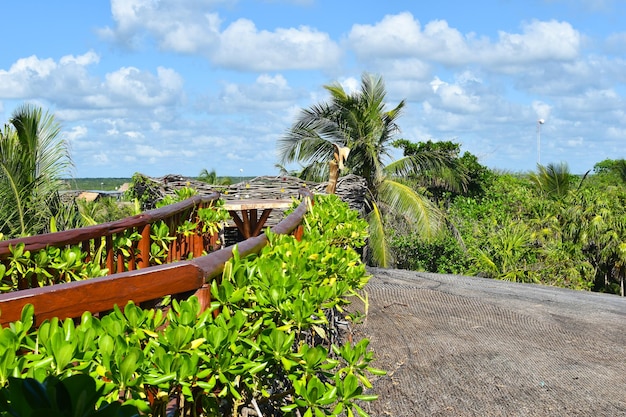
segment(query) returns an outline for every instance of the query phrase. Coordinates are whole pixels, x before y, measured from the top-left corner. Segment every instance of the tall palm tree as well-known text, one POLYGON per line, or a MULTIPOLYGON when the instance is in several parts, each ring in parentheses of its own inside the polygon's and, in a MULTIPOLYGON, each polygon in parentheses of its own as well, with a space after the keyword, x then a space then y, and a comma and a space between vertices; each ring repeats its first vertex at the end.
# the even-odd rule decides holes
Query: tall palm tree
POLYGON ((60 126, 51 114, 42 112, 41 108, 30 105, 23 105, 16 109, 0 134, 0 224, 0 231, 7 236, 22 236, 39 233, 45 230, 54 214, 51 209, 58 206, 54 200, 58 198, 58 192, 62 185, 62 176, 67 174, 72 165, 67 143, 59 138, 60 126))
POLYGON ((427 153, 408 156, 395 161, 391 161, 391 151, 394 135, 399 132, 397 121, 405 105, 404 100, 389 110, 385 102, 386 92, 382 77, 363 73, 360 90, 352 93, 346 92, 340 84, 336 83, 323 87, 330 93, 330 100, 303 110, 295 122, 278 144, 281 165, 299 161, 304 167, 304 172, 312 178, 327 177, 329 162, 333 157, 334 145, 351 148, 344 171, 362 176, 366 181, 368 190, 367 201, 370 239, 368 246, 372 262, 381 266, 387 266, 393 261, 385 231, 386 215, 399 216, 426 236, 433 236, 439 229, 442 222, 442 214, 426 197, 415 191, 405 179, 424 170, 434 172, 444 167, 445 161, 438 153, 427 153))

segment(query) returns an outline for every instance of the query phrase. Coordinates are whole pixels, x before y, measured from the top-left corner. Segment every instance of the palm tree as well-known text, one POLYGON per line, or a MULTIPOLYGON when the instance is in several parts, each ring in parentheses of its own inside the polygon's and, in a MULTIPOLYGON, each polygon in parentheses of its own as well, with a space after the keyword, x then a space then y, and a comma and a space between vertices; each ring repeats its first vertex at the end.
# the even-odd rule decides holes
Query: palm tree
POLYGON ((60 128, 53 115, 42 112, 41 108, 30 105, 23 105, 16 109, 0 134, 0 214, 1 218, 0 231, 7 236, 23 236, 43 232, 49 225, 50 219, 54 216, 53 207, 58 207, 58 192, 62 186, 62 177, 67 173, 72 164, 67 143, 59 138, 60 128))
POLYGON ((551 163, 546 166, 537 164, 538 172, 531 174, 530 179, 540 193, 554 200, 561 200, 567 196, 570 190, 572 176, 566 163, 553 164, 551 163))
POLYGON ((198 180, 210 184, 215 184, 217 181, 217 175, 215 170, 213 168, 210 172, 205 168, 203 168, 199 174, 198 176, 198 180))
POLYGON ((347 93, 339 83, 324 86, 330 94, 330 100, 302 110, 300 115, 284 137, 279 140, 278 149, 281 165, 299 161, 304 167, 304 171, 309 177, 318 178, 327 175, 329 163, 333 159, 334 145, 351 148, 344 171, 362 176, 366 180, 368 192, 367 199, 369 230, 369 248, 371 260, 376 264, 387 267, 392 261, 385 230, 388 216, 399 216, 425 236, 433 236, 439 229, 442 223, 442 214, 427 198, 414 190, 406 179, 423 171, 435 172, 444 167, 445 161, 438 153, 427 153, 408 156, 391 162, 391 151, 394 135, 400 131, 396 122, 405 105, 405 100, 388 110, 385 101, 386 93, 383 78, 365 73, 362 77, 360 90, 352 93, 347 93))
POLYGON ((576 177, 571 174, 567 163, 562 162, 558 164, 551 163, 546 166, 538 165, 538 172, 530 174, 530 180, 539 192, 549 198, 558 202, 563 201, 570 193, 570 191, 579 191, 590 171, 587 171, 580 180, 576 190, 571 190, 572 182, 576 177))
POLYGON ((213 168, 210 172, 204 167, 200 172, 197 178, 200 181, 204 182, 208 184, 217 185, 230 185, 232 182, 229 177, 219 178, 218 177, 216 172, 213 168))

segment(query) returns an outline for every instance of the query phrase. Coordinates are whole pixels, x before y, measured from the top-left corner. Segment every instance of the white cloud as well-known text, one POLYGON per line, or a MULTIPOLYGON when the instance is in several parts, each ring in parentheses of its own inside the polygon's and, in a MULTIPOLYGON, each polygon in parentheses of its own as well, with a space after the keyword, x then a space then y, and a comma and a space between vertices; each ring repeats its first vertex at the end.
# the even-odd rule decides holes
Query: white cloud
POLYGON ((99 55, 92 51, 90 51, 80 56, 68 55, 64 56, 58 61, 62 65, 68 65, 75 64, 82 67, 87 65, 99 63, 100 59, 99 55))
POLYGON ((463 36, 456 30, 450 29, 445 21, 436 21, 429 23, 423 32, 419 21, 415 19, 411 13, 406 12, 395 15, 387 15, 378 23, 374 25, 364 24, 354 24, 347 38, 348 43, 360 58, 379 57, 397 58, 402 57, 428 58, 442 49, 448 51, 452 49, 459 53, 465 48, 463 36))
POLYGON ((135 145, 135 152, 137 156, 142 157, 150 158, 154 163, 156 160, 156 158, 160 158, 168 156, 171 153, 163 149, 159 149, 153 146, 147 145, 135 145))
POLYGON ((105 78, 104 89, 107 93, 106 97, 98 96, 105 101, 99 105, 117 105, 121 102, 129 104, 144 106, 170 105, 175 103, 180 97, 182 91, 183 83, 182 77, 174 70, 161 67, 157 68, 157 72, 156 76, 147 71, 142 71, 133 67, 124 67, 117 71, 107 74, 105 78))
POLYGON ((365 60, 373 57, 393 59, 408 58, 433 61, 442 64, 454 66, 473 64, 481 64, 499 67, 503 71, 509 71, 515 65, 543 61, 565 61, 574 59, 578 56, 581 42, 581 35, 567 22, 549 21, 533 21, 522 26, 522 33, 511 33, 500 31, 497 41, 493 41, 485 37, 477 38, 474 33, 462 34, 459 30, 450 27, 445 20, 437 20, 427 23, 423 28, 411 13, 406 12, 395 15, 388 15, 375 25, 361 24, 354 25, 348 36, 348 42, 359 58, 365 60))
POLYGON ((576 137, 578 138, 573 138, 566 141, 566 145, 569 147, 583 147, 585 144, 585 142, 583 138, 581 137, 576 137))
POLYGON ((230 143, 229 141, 222 137, 210 135, 201 135, 191 139, 191 145, 195 147, 195 148, 199 148, 204 149, 205 147, 208 149, 212 147, 217 148, 221 148, 229 145, 230 143))
POLYGON ((621 54, 626 46, 626 32, 621 32, 617 33, 614 33, 608 36, 605 42, 607 48, 609 52, 617 54, 621 54))
POLYGON ((441 80, 437 76, 430 84, 435 95, 439 100, 439 106, 447 110, 454 111, 458 113, 475 113, 483 109, 480 97, 470 91, 467 87, 468 82, 476 80, 464 73, 463 76, 458 78, 455 84, 450 84, 441 80))
POLYGON ((425 81, 431 78, 433 69, 432 65, 426 61, 415 58, 406 58, 406 59, 378 62, 374 61, 373 67, 377 69, 384 69, 386 75, 391 79, 412 80, 425 81))
POLYGON ((549 21, 533 21, 522 26, 523 34, 513 34, 500 31, 497 43, 481 54, 482 59, 498 65, 508 66, 513 63, 528 63, 542 61, 569 61, 578 57, 581 44, 581 36, 568 22, 549 21))
POLYGON ((140 140, 145 138, 145 136, 143 133, 136 131, 126 131, 128 132, 124 132, 124 135, 130 139, 133 140, 140 140))
POLYGON ((618 127, 612 126, 607 128, 606 133, 607 137, 612 139, 619 140, 622 144, 625 137, 626 139, 626 127, 618 127))
POLYGON ((532 107, 536 114, 537 120, 542 119, 546 122, 550 117, 551 112, 552 108, 549 104, 539 101, 533 101, 532 103, 532 107))
POLYGON ((100 109, 108 107, 116 107, 118 112, 120 107, 141 106, 173 105, 182 98, 183 84, 182 77, 174 70, 161 67, 157 68, 156 75, 149 71, 143 71, 134 67, 124 67, 105 75, 104 80, 100 80, 89 73, 88 67, 99 62, 99 56, 90 51, 82 55, 64 55, 57 61, 51 58, 41 59, 35 55, 17 60, 8 71, 0 69, 0 97, 32 101, 37 100, 50 100, 62 106, 58 116, 72 119, 79 117, 76 113, 88 112, 92 109, 100 109))
POLYGON ((221 31, 222 19, 211 8, 218 2, 212 1, 198 2, 192 7, 180 0, 168 0, 156 2, 149 0, 112 0, 111 8, 116 25, 113 29, 109 27, 100 30, 101 37, 137 49, 146 37, 153 38, 161 49, 186 54, 203 54, 216 66, 249 71, 271 71, 289 69, 306 69, 331 68, 337 65, 341 56, 341 49, 327 34, 306 26, 295 28, 278 28, 273 31, 259 30, 251 20, 241 18, 233 22, 221 31))
POLYGON ((283 75, 278 74, 274 75, 263 73, 258 76, 254 83, 250 84, 240 84, 232 82, 224 82, 221 90, 218 95, 217 99, 211 99, 206 107, 210 113, 220 114, 237 112, 244 109, 261 111, 276 110, 282 110, 289 106, 293 101, 298 98, 299 93, 293 90, 283 75))
POLYGON ((105 152, 100 152, 93 155, 91 162, 98 166, 105 166, 110 164, 110 160, 108 156, 105 152))
POLYGON ((351 77, 347 77, 349 78, 342 79, 339 81, 344 90, 349 94, 351 94, 355 92, 360 90, 361 82, 357 78, 351 77))
POLYGON ((624 102, 620 96, 612 89, 607 89, 601 90, 591 89, 576 97, 568 98, 562 101, 563 106, 571 110, 594 112, 603 111, 609 111, 615 109, 623 109, 624 102))
POLYGON ((64 138, 70 142, 74 142, 78 140, 79 139, 86 137, 87 133, 88 133, 88 129, 86 126, 80 125, 78 126, 74 126, 68 131, 66 131, 62 132, 64 138))
POLYGON ((187 53, 192 53, 211 45, 217 41, 216 35, 220 24, 218 16, 211 11, 211 7, 220 1, 198 1, 191 5, 189 1, 174 0, 111 0, 111 11, 116 24, 114 28, 107 27, 98 31, 102 37, 130 48, 138 48, 143 42, 146 35, 154 36, 161 48, 187 53))
POLYGON ((341 56, 341 51, 338 45, 330 39, 329 35, 306 26, 295 28, 278 28, 273 32, 262 30, 258 30, 252 21, 245 19, 239 19, 227 27, 220 36, 220 47, 209 54, 210 60, 220 66, 242 70, 261 71, 270 71, 292 69, 302 69, 331 68, 337 65, 341 56))
POLYGON ((0 96, 7 98, 21 98, 31 95, 43 81, 48 78, 58 66, 52 59, 40 59, 33 55, 29 57, 18 59, 10 68, 8 71, 4 70, 0 70, 0 96))

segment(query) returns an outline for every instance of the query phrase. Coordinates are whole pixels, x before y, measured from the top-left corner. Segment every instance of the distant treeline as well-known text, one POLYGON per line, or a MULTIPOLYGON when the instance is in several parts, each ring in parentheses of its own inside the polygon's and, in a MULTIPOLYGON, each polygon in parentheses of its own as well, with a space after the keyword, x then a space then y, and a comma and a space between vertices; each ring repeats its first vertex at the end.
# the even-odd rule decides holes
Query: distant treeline
POLYGON ((131 178, 74 178, 72 179, 63 179, 66 189, 73 190, 93 190, 114 191, 122 185, 131 181, 131 178))
MULTIPOLYGON (((130 178, 73 178, 71 179, 64 179, 65 189, 70 190, 90 190, 113 191, 117 189, 125 183, 130 183, 132 179, 130 178)), ((249 181, 256 177, 251 176, 231 177, 224 177, 220 176, 215 178, 218 184, 232 184, 244 181, 249 181)), ((188 177, 191 178, 201 180, 201 177, 188 177)))

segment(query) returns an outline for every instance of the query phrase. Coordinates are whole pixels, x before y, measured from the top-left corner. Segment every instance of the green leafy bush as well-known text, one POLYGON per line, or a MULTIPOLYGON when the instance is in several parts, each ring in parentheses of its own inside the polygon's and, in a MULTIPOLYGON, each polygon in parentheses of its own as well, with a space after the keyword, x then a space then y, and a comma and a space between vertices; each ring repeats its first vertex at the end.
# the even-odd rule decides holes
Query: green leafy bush
POLYGON ((122 405, 117 402, 110 403, 105 402, 97 406, 101 396, 101 390, 97 390, 95 380, 88 375, 76 374, 62 380, 54 376, 47 376, 42 383, 32 378, 9 378, 9 384, 0 390, 0 412, 4 415, 10 415, 14 417, 29 417, 37 415, 44 415, 51 417, 79 416, 84 417, 132 417, 140 415, 135 407, 128 405, 122 405))
POLYGON ((235 252, 232 260, 226 264, 222 279, 211 284, 212 304, 203 312, 195 296, 183 301, 173 300, 167 313, 159 309, 145 310, 131 303, 101 318, 84 313, 80 321, 51 319, 33 331, 33 307, 25 307, 21 319, 0 331, 0 386, 10 386, 12 378, 32 378, 42 382, 51 375, 62 380, 76 374, 85 374, 95 379, 100 397, 95 406, 116 402, 135 407, 142 413, 163 416, 168 408, 175 407, 181 415, 239 415, 245 407, 263 409, 263 415, 366 415, 357 403, 376 399, 364 391, 371 386, 370 377, 384 372, 371 367, 373 356, 366 339, 354 344, 342 344, 333 318, 369 280, 358 253, 350 246, 346 230, 361 243, 366 225, 355 218, 346 205, 331 198, 318 197, 305 225, 304 238, 300 242, 291 236, 268 234, 269 243, 259 254, 242 258, 235 252), (327 221, 319 213, 334 212, 334 217, 327 221), (344 227, 331 230, 325 228, 342 223, 344 227))
POLYGON ((25 250, 25 244, 21 243, 9 248, 11 253, 4 264, 0 264, 0 292, 6 292, 29 288, 34 288, 107 275, 107 268, 100 268, 100 259, 101 249, 92 260, 86 260, 86 255, 78 245, 62 249, 53 247, 42 249, 34 253, 25 250))
POLYGON ((443 235, 431 240, 427 240, 415 234, 395 236, 392 240, 391 245, 396 257, 397 267, 403 269, 451 274, 458 274, 466 272, 470 263, 468 255, 462 248, 458 240, 451 236, 447 235, 443 235))

